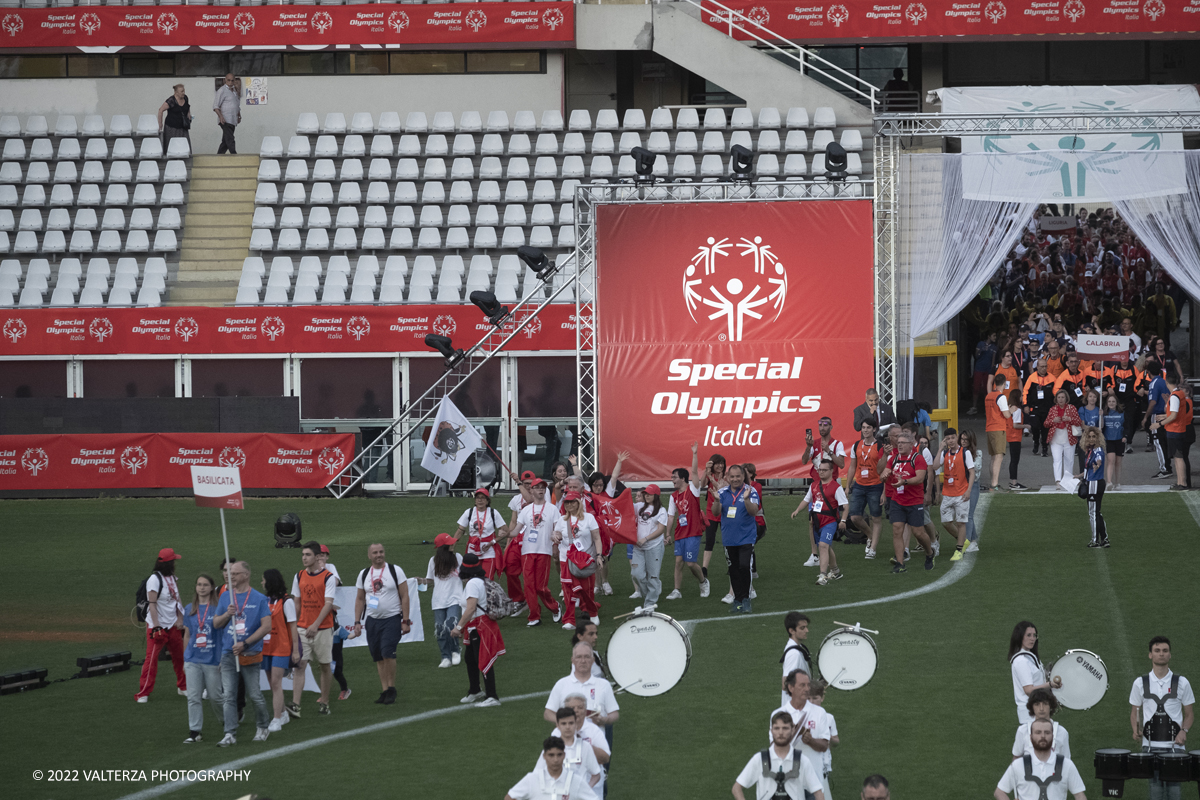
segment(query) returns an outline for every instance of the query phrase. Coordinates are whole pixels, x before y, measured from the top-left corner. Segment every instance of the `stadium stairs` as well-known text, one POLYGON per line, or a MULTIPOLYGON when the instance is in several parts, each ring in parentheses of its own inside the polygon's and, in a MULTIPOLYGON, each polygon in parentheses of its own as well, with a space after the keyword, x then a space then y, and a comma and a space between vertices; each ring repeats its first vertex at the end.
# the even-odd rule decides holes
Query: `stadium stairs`
POLYGON ((208 155, 194 157, 177 279, 171 283, 165 305, 224 305, 234 302, 244 260, 248 256, 259 159, 258 155, 208 155))

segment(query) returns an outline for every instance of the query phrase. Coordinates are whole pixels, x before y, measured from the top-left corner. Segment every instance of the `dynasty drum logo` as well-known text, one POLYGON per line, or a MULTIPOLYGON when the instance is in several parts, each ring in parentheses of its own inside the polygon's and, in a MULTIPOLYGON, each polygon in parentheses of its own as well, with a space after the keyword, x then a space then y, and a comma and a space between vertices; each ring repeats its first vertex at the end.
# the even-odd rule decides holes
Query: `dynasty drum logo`
POLYGON ((727 332, 717 336, 720 341, 743 341, 747 319, 758 321, 774 311, 771 321, 777 320, 787 299, 788 277, 784 266, 769 244, 764 244, 761 235, 748 239, 742 236, 736 244, 728 237, 718 240, 710 235, 685 269, 682 285, 685 304, 693 321, 699 322, 697 314, 706 314, 709 320, 725 319, 727 332), (731 260, 731 248, 740 248, 740 254, 731 260))

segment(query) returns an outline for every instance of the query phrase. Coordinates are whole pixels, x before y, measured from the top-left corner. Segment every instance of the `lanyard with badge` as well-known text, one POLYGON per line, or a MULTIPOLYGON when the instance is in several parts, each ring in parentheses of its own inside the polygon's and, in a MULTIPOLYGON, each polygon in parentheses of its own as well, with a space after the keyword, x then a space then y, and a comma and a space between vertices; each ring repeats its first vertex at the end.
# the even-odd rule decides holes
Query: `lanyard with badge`
POLYGON ((543 517, 545 506, 545 502, 541 506, 534 508, 530 503, 531 513, 531 526, 525 533, 525 541, 532 545, 537 543, 539 536, 539 527, 543 521, 543 517))
POLYGON ((367 604, 368 610, 377 610, 380 604, 379 593, 383 587, 383 576, 386 565, 380 571, 379 577, 377 579, 374 574, 374 568, 370 568, 368 577, 372 588, 372 594, 367 597, 367 604))
POLYGON ((948 485, 953 485, 955 481, 954 473, 957 467, 957 462, 961 459, 962 448, 947 454, 946 476, 948 485))
POLYGON ((198 649, 205 649, 209 647, 209 643, 207 631, 207 624, 212 615, 212 603, 201 606, 204 610, 197 609, 197 615, 198 619, 197 632, 194 642, 194 647, 198 649))
MULTIPOLYGON (((912 466, 915 462, 915 454, 907 459, 901 459, 900 454, 898 453, 893 456, 892 470, 901 481, 905 481, 912 476, 907 474, 906 467, 912 466)), ((898 494, 904 493, 906 484, 898 481, 894 491, 898 494)))
POLYGON ((231 599, 234 610, 234 625, 235 639, 245 636, 246 630, 246 621, 244 613, 249 600, 250 590, 246 590, 246 598, 239 608, 237 600, 237 592, 231 590, 231 599))
POLYGON ((743 486, 735 496, 731 491, 731 499, 730 506, 726 514, 727 518, 731 519, 735 519, 737 515, 737 504, 742 495, 745 491, 746 486, 743 486))
MULTIPOLYGON (((857 460, 860 465, 866 463, 866 458, 867 454, 874 445, 866 443, 865 441, 861 441, 858 445, 858 456, 857 460), (866 444, 866 452, 862 447, 866 444)), ((865 478, 869 477, 869 468, 863 467, 860 471, 861 477, 865 478)))

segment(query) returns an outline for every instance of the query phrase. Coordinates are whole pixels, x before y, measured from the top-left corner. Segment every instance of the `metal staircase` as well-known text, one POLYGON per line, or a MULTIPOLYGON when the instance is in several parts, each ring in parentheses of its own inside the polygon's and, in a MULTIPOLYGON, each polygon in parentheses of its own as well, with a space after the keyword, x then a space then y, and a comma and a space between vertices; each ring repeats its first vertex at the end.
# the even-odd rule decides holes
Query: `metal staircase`
POLYGON ((554 269, 546 273, 540 282, 520 300, 505 317, 459 358, 420 397, 415 400, 378 436, 361 450, 327 485, 327 489, 338 499, 344 498, 389 457, 392 452, 407 440, 435 415, 441 398, 452 393, 509 344, 542 310, 575 285, 578 275, 572 255, 554 269), (550 288, 549 297, 544 293, 550 288), (553 281, 555 274, 559 280, 553 281))

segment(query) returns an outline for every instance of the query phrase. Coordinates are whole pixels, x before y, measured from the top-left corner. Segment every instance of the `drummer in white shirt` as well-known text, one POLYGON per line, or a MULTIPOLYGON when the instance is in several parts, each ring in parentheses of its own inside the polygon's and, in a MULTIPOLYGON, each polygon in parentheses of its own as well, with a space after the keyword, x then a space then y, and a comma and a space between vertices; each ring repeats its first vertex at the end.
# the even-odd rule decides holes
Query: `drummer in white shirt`
POLYGON ((1055 753, 1053 747, 1053 723, 1049 720, 1035 720, 1031 725, 1031 739, 1034 752, 1012 762, 1001 778, 994 792, 994 800, 1009 800, 1009 792, 1017 800, 1066 800, 1069 796, 1077 800, 1086 800, 1084 793, 1085 785, 1076 767, 1070 759, 1055 753))
MULTIPOLYGON (((607 765, 611 757, 611 747, 606 738, 604 730, 587 717, 587 701, 583 694, 575 693, 567 696, 564 701, 564 706, 573 710, 576 716, 576 736, 591 745, 596 760, 602 766, 607 765)), ((598 791, 603 789, 603 777, 597 787, 598 791)), ((557 728, 553 735, 559 735, 557 728)))
POLYGON ((542 759, 532 772, 528 773, 506 793, 505 800, 561 800, 566 797, 575 800, 598 800, 597 796, 584 778, 575 772, 565 768, 565 744, 561 738, 551 736, 543 742, 542 759))
MULTIPOLYGON (((557 727, 551 735, 561 738, 564 743, 564 768, 574 771, 588 783, 596 792, 602 796, 603 791, 599 786, 603 776, 601 768, 595 757, 593 748, 576 734, 576 713, 570 708, 565 706, 556 711, 557 727)), ((545 764, 544 756, 539 755, 539 764, 545 764)))
MULTIPOLYGON (((795 728, 792 743, 813 766, 818 773, 823 773, 824 754, 830 747, 831 733, 828 714, 820 707, 808 701, 807 697, 810 681, 808 674, 798 669, 788 675, 785 685, 790 694, 789 702, 773 712, 770 718, 774 719, 776 713, 785 712, 789 714, 795 728)), ((825 798, 831 798, 826 775, 819 774, 825 798)), ((773 742, 773 734, 769 733, 769 739, 773 742)))
POLYGON ((1044 688, 1048 689, 1061 688, 1062 684, 1061 678, 1055 678, 1052 683, 1047 680, 1046 672, 1038 654, 1038 632, 1032 622, 1022 621, 1015 626, 1010 641, 1009 653, 1015 704, 1020 725, 1033 722, 1033 715, 1027 707, 1028 699, 1035 689, 1044 688))
POLYGON ((615 723, 619 717, 619 707, 611 686, 606 679, 596 677, 592 672, 594 660, 592 646, 581 640, 572 650, 572 673, 556 682, 550 693, 544 712, 544 719, 548 722, 557 723, 557 711, 564 705, 563 701, 569 694, 580 694, 585 698, 589 716, 597 725, 602 726, 615 723))
MULTIPOLYGON (((1130 720, 1134 740, 1141 743, 1143 752, 1184 752, 1189 730, 1194 722, 1194 692, 1187 679, 1172 672, 1169 667, 1171 656, 1171 642, 1166 636, 1155 636, 1149 642, 1149 657, 1154 668, 1146 675, 1139 676, 1133 681, 1129 701, 1131 705, 1130 720), (1139 711, 1143 725, 1139 725, 1139 711)), ((1179 798, 1181 789, 1179 783, 1160 781, 1157 773, 1150 779, 1149 794, 1151 800, 1163 798, 1179 798)))
POLYGON ((819 800, 827 800, 824 788, 811 761, 792 746, 795 733, 791 715, 783 710, 772 715, 770 728, 771 734, 771 747, 753 755, 738 776, 732 788, 732 794, 736 800, 745 800, 745 789, 756 785, 755 797, 759 800, 777 800, 784 797, 794 800, 805 800, 810 797, 819 800))
POLYGON ((783 666, 781 681, 782 693, 781 704, 786 705, 791 699, 786 687, 787 676, 794 670, 798 669, 811 676, 811 656, 805 644, 809 631, 810 621, 809 617, 801 612, 791 611, 785 617, 784 623, 788 636, 781 662, 783 666))
MULTIPOLYGON (((1056 755, 1061 755, 1070 758, 1069 734, 1066 729, 1051 719, 1060 706, 1050 689, 1041 688, 1033 691, 1027 702, 1027 710, 1031 712, 1035 720, 1051 720, 1053 729, 1053 749, 1056 755)), ((1018 726, 1012 750, 1013 759, 1018 759, 1027 754, 1033 755, 1033 747, 1030 735, 1031 722, 1018 726)))

